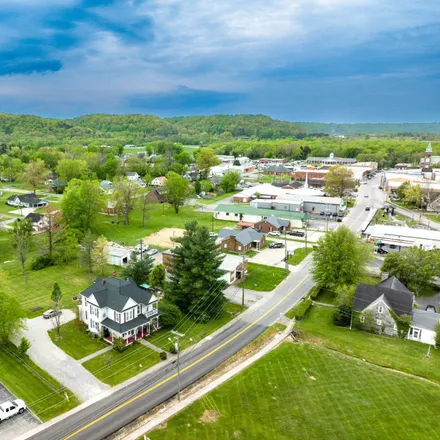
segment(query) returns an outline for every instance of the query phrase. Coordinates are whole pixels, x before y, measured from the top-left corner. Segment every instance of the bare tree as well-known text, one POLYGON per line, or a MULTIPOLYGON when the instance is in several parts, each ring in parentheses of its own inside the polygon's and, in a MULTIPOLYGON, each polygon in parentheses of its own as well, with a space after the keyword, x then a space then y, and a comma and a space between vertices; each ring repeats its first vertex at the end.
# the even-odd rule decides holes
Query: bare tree
POLYGON ((47 230, 48 246, 48 253, 51 258, 53 254, 54 245, 60 239, 63 228, 61 221, 61 211, 50 204, 43 209, 44 216, 47 218, 48 226, 47 230))
POLYGON ((125 225, 129 225, 130 218, 129 217, 130 213, 135 207, 136 199, 139 195, 139 186, 134 182, 125 178, 120 178, 116 180, 114 185, 115 191, 113 195, 113 198, 115 205, 116 210, 122 213, 125 219, 125 225))
POLYGON ((92 261, 92 266, 95 272, 99 272, 103 275, 106 266, 108 262, 108 254, 106 250, 107 240, 102 235, 95 241, 93 250, 91 255, 92 261))
POLYGON ((146 194, 142 194, 142 197, 140 197, 139 202, 141 210, 142 218, 142 227, 145 228, 145 221, 150 218, 148 215, 148 207, 147 192, 146 194))
POLYGON ((54 283, 53 292, 52 290, 51 298, 54 303, 55 307, 54 308, 56 312, 54 317, 55 323, 55 329, 56 327, 58 338, 60 335, 61 317, 61 313, 59 313, 61 310, 61 305, 62 293, 58 283, 54 283))
POLYGON ((88 269, 91 274, 93 270, 93 251, 95 247, 95 237, 89 229, 85 236, 80 242, 80 253, 82 262, 88 269))
POLYGON ((22 271, 25 280, 26 286, 28 281, 25 266, 27 259, 31 242, 32 236, 32 224, 30 219, 18 219, 13 223, 13 228, 11 234, 11 240, 12 246, 16 253, 18 259, 21 265, 22 271))

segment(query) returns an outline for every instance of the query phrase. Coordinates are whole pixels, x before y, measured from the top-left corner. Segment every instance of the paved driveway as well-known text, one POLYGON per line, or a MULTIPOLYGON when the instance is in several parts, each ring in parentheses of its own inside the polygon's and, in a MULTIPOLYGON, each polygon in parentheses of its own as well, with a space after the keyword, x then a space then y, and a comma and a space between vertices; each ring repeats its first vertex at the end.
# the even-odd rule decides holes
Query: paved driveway
MULTIPOLYGON (((249 259, 250 262, 255 263, 261 264, 274 267, 280 267, 284 268, 285 266, 284 260, 285 256, 285 248, 274 249, 266 248, 261 251, 255 256, 249 259)), ((296 249, 304 247, 304 244, 300 242, 292 241, 287 240, 287 248, 288 252, 292 252, 296 249)), ((284 245, 284 240, 282 236, 279 240, 274 240, 274 242, 282 242, 284 245)))
MULTIPOLYGON (((52 342, 47 332, 54 327, 52 320, 46 320, 42 316, 26 321, 27 329, 17 338, 19 343, 20 336, 24 336, 32 343, 31 347, 27 353, 34 362, 55 378, 66 387, 70 389, 80 400, 85 401, 110 388, 97 379, 77 361, 72 358, 54 344, 52 342)), ((63 310, 62 324, 75 319, 75 314, 70 310, 63 310)))
MULTIPOLYGON (((5 421, 0 424, 0 439, 13 439, 18 437, 37 427, 41 422, 28 410, 23 413, 24 414, 19 414, 5 421)), ((0 383, 0 403, 10 400, 15 400, 16 396, 11 393, 0 383)))

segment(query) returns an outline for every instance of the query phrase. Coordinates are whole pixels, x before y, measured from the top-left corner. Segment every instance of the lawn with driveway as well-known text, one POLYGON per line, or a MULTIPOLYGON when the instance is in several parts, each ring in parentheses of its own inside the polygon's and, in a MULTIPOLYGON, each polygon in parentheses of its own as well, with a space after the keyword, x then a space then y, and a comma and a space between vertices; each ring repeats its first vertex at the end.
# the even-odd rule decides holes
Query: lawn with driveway
POLYGON ((78 399, 68 390, 62 387, 60 383, 43 370, 36 365, 28 356, 20 357, 16 349, 11 343, 5 346, 0 346, 0 382, 4 384, 11 392, 19 398, 25 401, 26 405, 44 422, 67 411, 78 405, 78 399), (66 400, 64 391, 68 394, 69 400, 66 400))
POLYGON ((369 439, 412 440, 417 437, 426 440, 437 440, 440 427, 440 388, 427 383, 384 370, 313 345, 284 343, 235 377, 203 397, 166 422, 162 427, 146 434, 152 440, 210 440, 214 439, 279 440, 360 440, 369 439))
MULTIPOLYGON (((248 265, 248 269, 244 283, 244 288, 259 291, 270 291, 277 287, 279 283, 285 279, 287 275, 285 269, 278 268, 249 262, 248 265)), ((239 287, 241 287, 243 283, 239 283, 239 287)))
POLYGON ((224 199, 227 198, 228 198, 240 192, 240 191, 235 190, 237 191, 228 192, 221 194, 218 195, 214 197, 205 199, 197 199, 197 202, 204 204, 213 204, 219 202, 224 199))
POLYGON ((311 247, 308 247, 306 251, 306 248, 300 248, 296 249, 289 255, 288 262, 291 265, 297 265, 301 263, 313 250, 311 247))
POLYGON ((160 362, 159 353, 141 344, 136 342, 121 353, 113 349, 107 352, 87 361, 82 364, 86 369, 102 382, 111 386, 117 385, 146 370, 159 362, 160 362))
POLYGON ((109 346, 98 338, 93 338, 91 334, 86 333, 87 326, 77 319, 73 320, 60 326, 60 336, 58 336, 57 330, 53 329, 48 332, 52 342, 60 348, 67 354, 77 360, 87 356, 109 346))

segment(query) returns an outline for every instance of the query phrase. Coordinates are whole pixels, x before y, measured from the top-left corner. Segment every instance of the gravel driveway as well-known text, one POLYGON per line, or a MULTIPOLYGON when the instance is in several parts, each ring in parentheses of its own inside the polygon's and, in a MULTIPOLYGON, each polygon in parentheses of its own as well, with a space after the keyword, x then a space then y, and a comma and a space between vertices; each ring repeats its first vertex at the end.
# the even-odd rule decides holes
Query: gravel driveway
MULTIPOLYGON (((77 361, 72 358, 54 344, 52 342, 48 334, 48 330, 54 328, 52 320, 46 320, 41 316, 36 318, 26 320, 27 329, 18 337, 16 343, 23 336, 27 338, 31 343, 31 347, 27 353, 32 360, 75 394, 80 400, 85 401, 110 388, 98 380, 77 361)), ((75 319, 75 314, 70 310, 63 310, 61 321, 62 324, 75 319)))

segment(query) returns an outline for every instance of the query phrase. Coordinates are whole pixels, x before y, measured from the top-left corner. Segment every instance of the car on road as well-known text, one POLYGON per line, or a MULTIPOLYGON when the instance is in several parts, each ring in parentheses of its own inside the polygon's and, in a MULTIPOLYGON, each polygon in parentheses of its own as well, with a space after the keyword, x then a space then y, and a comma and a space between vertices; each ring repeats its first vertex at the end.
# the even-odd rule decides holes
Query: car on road
POLYGON ((366 194, 364 197, 367 198, 370 196, 366 194))
POLYGON ((324 216, 325 214, 324 210, 323 212, 322 210, 319 214, 320 216, 324 216))
POLYGON ((142 251, 142 253, 148 250, 149 246, 148 244, 143 244, 142 247, 139 243, 138 246, 137 244, 134 251, 136 254, 140 254, 142 251))
POLYGON ((1 404, 0 407, 0 422, 1 422, 17 414, 21 414, 27 409, 26 405, 24 401, 20 399, 18 399, 11 401, 7 401, 1 404))
POLYGON ((45 319, 49 319, 53 318, 62 314, 62 311, 60 310, 57 311, 57 310, 50 309, 43 313, 43 318, 45 319))
POLYGON ((365 211, 370 211, 371 209, 368 205, 366 208, 365 206, 365 211))
POLYGON ((427 305, 425 309, 427 311, 436 313, 436 307, 433 305, 427 305))
POLYGON ((279 242, 275 242, 277 243, 271 243, 269 246, 269 248, 284 248, 284 244, 279 242))
POLYGON ((396 249, 397 247, 397 245, 392 244, 388 246, 391 248, 389 249, 396 249))
POLYGON ((336 221, 338 222, 342 222, 342 218, 340 217, 338 217, 336 221))
POLYGON ((146 253, 147 255, 152 256, 158 253, 158 250, 153 248, 153 249, 148 250, 146 253))
POLYGON ((213 232, 209 232, 209 236, 212 237, 216 237, 219 235, 217 233, 213 232))
POLYGON ((305 235, 306 234, 302 231, 291 230, 293 231, 288 231, 287 234, 293 236, 304 237, 305 235))
POLYGON ((271 231, 267 233, 269 234, 267 235, 274 236, 279 236, 282 234, 278 231, 271 231))
POLYGON ((376 252, 379 254, 385 254, 389 253, 387 251, 380 247, 379 247, 375 249, 375 253, 376 252))

